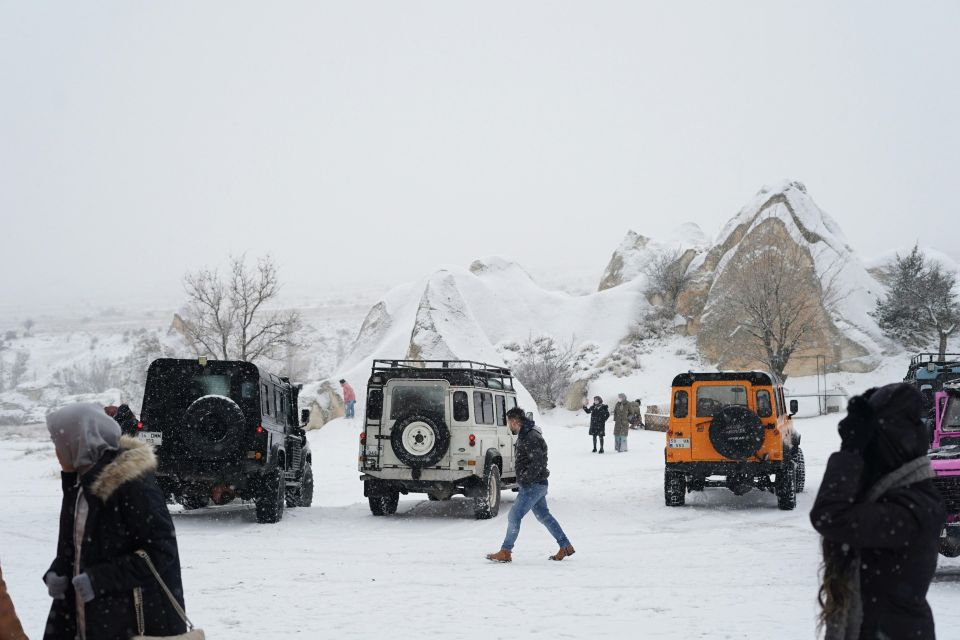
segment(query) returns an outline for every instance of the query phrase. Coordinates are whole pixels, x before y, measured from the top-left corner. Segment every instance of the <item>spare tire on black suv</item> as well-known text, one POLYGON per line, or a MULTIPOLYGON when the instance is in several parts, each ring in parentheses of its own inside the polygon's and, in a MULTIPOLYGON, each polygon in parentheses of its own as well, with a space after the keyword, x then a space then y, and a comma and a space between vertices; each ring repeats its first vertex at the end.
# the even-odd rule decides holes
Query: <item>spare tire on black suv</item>
POLYGON ((183 440, 185 445, 194 452, 208 459, 221 460, 236 456, 238 447, 242 442, 242 437, 245 424, 245 417, 243 411, 237 403, 228 397, 217 395, 207 395, 195 400, 189 405, 184 414, 183 440))

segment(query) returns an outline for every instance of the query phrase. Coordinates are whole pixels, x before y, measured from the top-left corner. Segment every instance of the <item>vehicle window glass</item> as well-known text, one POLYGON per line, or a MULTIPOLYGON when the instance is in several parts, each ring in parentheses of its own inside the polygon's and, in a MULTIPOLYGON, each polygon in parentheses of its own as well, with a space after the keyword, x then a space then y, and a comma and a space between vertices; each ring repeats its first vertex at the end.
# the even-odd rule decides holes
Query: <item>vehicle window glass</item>
POLYGON ((786 409, 785 398, 784 393, 782 388, 778 388, 776 392, 777 398, 778 414, 783 415, 787 413, 786 409))
POLYGON ((261 409, 262 415, 266 416, 269 415, 270 410, 269 405, 269 388, 265 385, 261 385, 261 401, 262 405, 261 409))
POLYGON ((960 398, 950 397, 946 408, 942 422, 942 430, 951 432, 960 431, 960 398))
POLYGON ((445 389, 442 385, 398 386, 393 388, 391 395, 391 405, 390 418, 396 420, 414 414, 423 414, 443 418, 445 414, 444 406, 445 394, 445 389))
POLYGON ((506 406, 505 397, 501 395, 496 395, 496 422, 498 426, 506 426, 506 406))
POLYGON ((502 389, 504 388, 502 380, 492 378, 488 380, 488 386, 493 389, 502 389))
POLYGON ((194 377, 192 381, 196 392, 196 397, 200 397, 208 395, 213 395, 230 396, 230 383, 231 377, 228 375, 200 375, 194 377))
POLYGON ((274 412, 273 414, 275 418, 279 418, 280 414, 280 393, 278 389, 274 388, 274 399, 273 408, 274 412))
POLYGON ((467 422, 469 419, 469 401, 467 393, 464 391, 456 391, 453 395, 453 416, 455 421, 460 422, 467 422))
POLYGON ((515 396, 510 396, 509 398, 509 402, 510 406, 507 408, 514 408, 518 406, 518 404, 517 400, 515 396))
POLYGON ((747 394, 746 387, 742 385, 720 385, 716 386, 702 386, 697 389, 696 396, 696 417, 712 417, 724 407, 730 405, 747 406, 747 394))
POLYGON ((683 390, 679 390, 674 393, 673 412, 674 417, 679 418, 686 418, 688 415, 688 392, 683 390))
POLYGON ((479 424, 494 424, 493 406, 492 395, 489 393, 476 391, 474 394, 474 413, 475 421, 479 424))
POLYGON ((367 419, 379 420, 382 416, 383 404, 383 392, 379 389, 372 389, 368 394, 366 410, 366 415, 367 419))
POLYGON ((256 386, 257 386, 255 382, 246 381, 241 384, 241 397, 246 400, 252 399, 256 392, 256 386))
POLYGON ((758 417, 759 416, 763 418, 771 417, 773 413, 773 408, 770 393, 767 389, 761 389, 756 392, 756 404, 758 417))

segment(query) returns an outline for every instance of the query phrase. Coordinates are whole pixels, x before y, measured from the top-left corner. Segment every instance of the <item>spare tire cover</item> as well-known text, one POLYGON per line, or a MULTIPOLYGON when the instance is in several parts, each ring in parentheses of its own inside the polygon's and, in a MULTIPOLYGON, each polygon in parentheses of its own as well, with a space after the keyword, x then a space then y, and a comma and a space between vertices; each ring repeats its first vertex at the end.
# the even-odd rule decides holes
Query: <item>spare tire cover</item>
POLYGON ((710 441, 716 451, 724 457, 736 460, 744 460, 756 454, 762 445, 764 438, 764 428, 758 415, 746 407, 735 405, 729 405, 724 407, 713 416, 709 431, 710 441))
POLYGON ((236 456, 240 446, 245 423, 245 416, 240 407, 230 398, 217 395, 208 395, 198 399, 189 405, 184 416, 183 440, 188 454, 206 459, 224 459, 236 456))
POLYGON ((420 414, 416 414, 403 417, 394 423, 390 436, 392 448, 397 458, 404 464, 413 468, 423 468, 436 465, 449 450, 450 433, 445 421, 437 416, 431 416, 420 414))

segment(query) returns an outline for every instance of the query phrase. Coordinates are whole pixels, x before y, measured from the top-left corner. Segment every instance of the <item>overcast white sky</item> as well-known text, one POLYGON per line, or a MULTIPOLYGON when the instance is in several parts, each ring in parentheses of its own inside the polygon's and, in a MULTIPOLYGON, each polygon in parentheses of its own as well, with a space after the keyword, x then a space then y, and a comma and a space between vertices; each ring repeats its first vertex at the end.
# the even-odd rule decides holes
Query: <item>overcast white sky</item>
POLYGON ((599 273, 628 227, 654 237, 689 219, 713 235, 762 185, 787 177, 803 181, 865 257, 922 242, 960 259, 955 191, 960 158, 960 3, 954 2, 351 2, 56 2, 0 0, 0 303, 7 307, 178 296, 184 270, 222 262, 230 252, 273 253, 292 292, 321 292, 348 285, 383 289, 445 263, 464 263, 493 253, 516 259, 537 275, 599 273))

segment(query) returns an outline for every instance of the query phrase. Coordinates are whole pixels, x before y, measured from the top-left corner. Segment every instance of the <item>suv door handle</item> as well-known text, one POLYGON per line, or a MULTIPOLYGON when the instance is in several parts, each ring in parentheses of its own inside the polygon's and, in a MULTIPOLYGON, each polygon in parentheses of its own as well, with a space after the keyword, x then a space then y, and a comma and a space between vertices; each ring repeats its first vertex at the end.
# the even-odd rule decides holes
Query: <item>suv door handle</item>
POLYGON ((505 447, 506 445, 502 443, 498 445, 501 447, 505 447))

